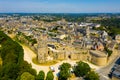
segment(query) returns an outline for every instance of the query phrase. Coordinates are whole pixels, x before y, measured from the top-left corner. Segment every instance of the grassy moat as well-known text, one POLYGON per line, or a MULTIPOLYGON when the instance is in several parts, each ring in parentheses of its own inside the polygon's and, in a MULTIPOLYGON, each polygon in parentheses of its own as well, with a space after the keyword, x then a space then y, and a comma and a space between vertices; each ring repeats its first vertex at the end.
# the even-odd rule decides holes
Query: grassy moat
POLYGON ((48 66, 53 65, 57 63, 59 62, 56 60, 48 61, 44 63, 39 63, 37 59, 38 58, 33 58, 32 61, 34 64, 42 66, 48 66))

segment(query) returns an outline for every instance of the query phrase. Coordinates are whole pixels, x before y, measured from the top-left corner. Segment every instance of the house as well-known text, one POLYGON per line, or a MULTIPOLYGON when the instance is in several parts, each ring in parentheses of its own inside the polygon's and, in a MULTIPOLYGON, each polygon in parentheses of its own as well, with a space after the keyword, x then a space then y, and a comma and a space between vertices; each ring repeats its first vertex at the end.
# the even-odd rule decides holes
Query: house
POLYGON ((116 45, 116 43, 117 42, 113 41, 112 42, 108 44, 108 49, 113 51, 116 45))
POLYGON ((101 25, 100 24, 96 24, 95 27, 95 28, 99 28, 101 25))
POLYGON ((95 51, 96 50, 103 51, 104 49, 104 47, 102 43, 101 42, 97 42, 94 46, 95 51))
POLYGON ((120 43, 120 34, 119 34, 115 36, 115 39, 117 43, 120 43))
POLYGON ((110 75, 111 73, 112 79, 113 80, 120 80, 120 57, 115 63, 115 64, 111 70, 110 75))

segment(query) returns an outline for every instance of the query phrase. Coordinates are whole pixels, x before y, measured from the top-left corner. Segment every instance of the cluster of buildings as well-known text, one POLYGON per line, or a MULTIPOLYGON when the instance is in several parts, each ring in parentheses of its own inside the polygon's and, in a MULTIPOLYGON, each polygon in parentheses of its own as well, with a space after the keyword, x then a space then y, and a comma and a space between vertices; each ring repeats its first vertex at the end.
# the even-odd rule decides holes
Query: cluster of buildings
POLYGON ((112 68, 110 72, 110 74, 109 74, 112 79, 113 80, 120 80, 120 57, 115 63, 115 64, 112 68))
POLYGON ((9 17, 1 17, 0 20, 0 29, 4 31, 7 34, 14 34, 19 40, 23 41, 27 44, 35 51, 38 56, 37 57, 39 63, 44 63, 48 61, 57 60, 71 59, 72 60, 84 60, 89 61, 97 65, 103 66, 103 65, 107 64, 108 58, 108 54, 106 50, 105 52, 105 47, 107 47, 111 50, 113 51, 115 49, 115 45, 120 42, 120 35, 117 35, 116 37, 116 41, 111 39, 111 38, 106 31, 98 31, 93 29, 95 26, 96 28, 100 27, 100 24, 83 22, 78 23, 72 22, 68 22, 63 19, 59 21, 49 22, 34 20, 33 17, 29 16, 25 16, 17 17, 7 16, 9 17), (30 41, 26 39, 26 35, 29 38, 36 39, 37 43, 31 44, 31 42, 30 41), (24 37, 23 35, 24 33, 24 37), (23 34, 20 34, 21 33, 23 34), (111 46, 108 46, 109 45, 111 46))

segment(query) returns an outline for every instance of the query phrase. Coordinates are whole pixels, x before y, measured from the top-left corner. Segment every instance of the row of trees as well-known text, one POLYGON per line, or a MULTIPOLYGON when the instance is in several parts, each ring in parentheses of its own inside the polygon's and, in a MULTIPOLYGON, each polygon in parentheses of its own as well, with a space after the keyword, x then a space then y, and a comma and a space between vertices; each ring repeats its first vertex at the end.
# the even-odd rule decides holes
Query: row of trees
MULTIPOLYGON (((76 77, 82 77, 86 80, 99 80, 99 75, 93 71, 91 69, 88 64, 80 61, 81 62, 77 62, 77 65, 73 67, 73 73, 74 73, 76 77)), ((71 71, 70 72, 71 65, 68 63, 64 63, 60 66, 60 70, 58 78, 60 80, 66 80, 70 77, 71 71)))
POLYGON ((20 42, 25 43, 27 41, 33 45, 37 43, 37 40, 32 38, 32 36, 27 36, 23 33, 22 32, 18 32, 17 37, 16 35, 16 40, 20 42), (20 37, 24 38, 20 40, 19 37, 20 37))
POLYGON ((49 71, 47 74, 46 79, 45 79, 45 75, 44 71, 40 71, 38 75, 36 77, 28 72, 24 72, 21 76, 21 79, 20 80, 53 80, 54 79, 54 75, 53 75, 52 71, 49 71))
MULTIPOLYGON (((77 62, 77 65, 73 67, 73 73, 74 73, 76 77, 82 77, 86 80, 99 80, 99 75, 93 71, 91 69, 88 64, 80 61, 81 62, 77 62)), ((58 75, 58 80, 67 80, 71 75, 71 68, 72 68, 70 64, 68 63, 64 63, 60 66, 59 70, 60 68, 60 71, 58 75)), ((45 73, 42 71, 41 70, 36 78, 36 80, 45 80, 45 73)), ((53 80, 54 78, 54 77, 51 71, 50 70, 47 74, 46 80, 53 80)))
MULTIPOLYGON (((24 56, 23 49, 18 43, 14 41, 5 34, 4 33, 0 31, 0 46, 1 44, 0 51, 0 56, 2 59, 2 65, 0 67, 0 80, 46 80, 44 79, 49 80, 53 80, 54 78, 53 74, 50 70, 47 74, 46 79, 45 77, 45 73, 42 71, 40 71, 38 75, 37 75, 35 70, 31 68, 33 67, 25 61, 23 59, 24 56)), ((92 72, 88 64, 82 62, 78 62, 76 67, 75 65, 73 68, 73 70, 74 72, 77 77, 83 77, 87 80, 99 80, 99 76, 93 71, 92 72)), ((60 67, 60 71, 58 79, 61 80, 67 80, 70 76, 70 72, 71 74, 70 70, 71 66, 69 63, 63 63, 60 67)))
POLYGON ((106 19, 98 20, 93 20, 91 21, 97 23, 101 24, 101 27, 97 28, 97 30, 104 30, 108 32, 109 34, 109 35, 114 37, 116 34, 120 34, 120 25, 119 21, 120 23, 120 18, 110 18, 106 19))
MULTIPOLYGON (((73 73, 74 73, 76 77, 82 77, 86 80, 99 80, 99 75, 93 71, 91 69, 88 64, 80 61, 81 62, 77 62, 77 65, 73 67, 73 73)), ((26 72, 21 75, 21 79, 19 80, 53 80, 54 78, 54 76, 52 72, 53 71, 49 71, 47 74, 47 75, 45 79, 45 75, 44 71, 40 71, 38 75, 36 77, 27 72, 26 72)), ((59 70, 60 69, 59 75, 58 76, 58 80, 68 80, 66 79, 70 78, 71 74, 71 70, 70 72, 71 69, 71 65, 68 63, 64 63, 60 66, 59 70)))
POLYGON ((1 31, 0 32, 0 46, 1 44, 0 52, 0 56, 2 60, 2 65, 0 67, 0 80, 20 80, 23 73, 26 72, 27 72, 35 76, 36 76, 36 72, 33 68, 32 70, 32 66, 25 61, 23 59, 23 54, 24 56, 23 49, 18 43, 14 41, 1 31))
MULTIPOLYGON (((2 59, 2 65, 0 65, 0 80, 45 80, 45 73, 42 71, 41 70, 37 76, 36 70, 32 69, 32 66, 25 61, 23 59, 24 56, 23 49, 18 43, 14 41, 1 31, 0 32, 0 46, 1 44, 0 51, 0 56, 2 59)), ((54 78, 53 73, 50 71, 47 73, 46 80, 53 80, 54 78)))

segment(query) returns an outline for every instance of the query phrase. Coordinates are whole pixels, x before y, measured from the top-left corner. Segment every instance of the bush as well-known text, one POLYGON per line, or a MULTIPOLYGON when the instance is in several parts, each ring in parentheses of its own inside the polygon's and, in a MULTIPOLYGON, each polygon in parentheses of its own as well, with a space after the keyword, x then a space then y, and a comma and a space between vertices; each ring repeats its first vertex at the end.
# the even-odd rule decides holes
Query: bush
POLYGON ((60 71, 58 79, 61 80, 67 80, 68 78, 69 76, 70 78, 70 69, 71 65, 68 63, 63 63, 60 67, 60 71))
POLYGON ((19 80, 35 80, 35 77, 28 72, 24 72, 21 76, 21 79, 19 80))
POLYGON ((36 76, 36 71, 33 69, 32 69, 31 65, 24 61, 23 58, 24 52, 23 54, 23 49, 18 43, 14 41, 9 37, 1 31, 0 32, 0 44, 2 45, 0 53, 0 57, 2 58, 2 66, 0 68, 0 80, 20 80, 20 77, 24 72, 28 72, 33 75, 36 76))
POLYGON ((77 77, 83 77, 91 70, 89 65, 86 63, 80 61, 80 62, 77 63, 77 66, 74 67, 74 72, 77 77))
POLYGON ((85 80, 99 80, 99 75, 93 71, 91 71, 86 75, 85 80))
POLYGON ((54 75, 53 75, 52 71, 50 71, 47 73, 46 80, 53 80, 54 79, 54 75))
POLYGON ((45 75, 44 71, 40 71, 36 78, 36 80, 44 80, 45 76, 45 75))

